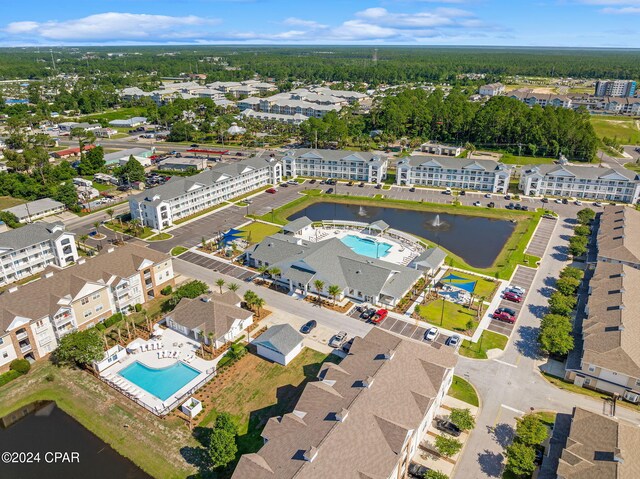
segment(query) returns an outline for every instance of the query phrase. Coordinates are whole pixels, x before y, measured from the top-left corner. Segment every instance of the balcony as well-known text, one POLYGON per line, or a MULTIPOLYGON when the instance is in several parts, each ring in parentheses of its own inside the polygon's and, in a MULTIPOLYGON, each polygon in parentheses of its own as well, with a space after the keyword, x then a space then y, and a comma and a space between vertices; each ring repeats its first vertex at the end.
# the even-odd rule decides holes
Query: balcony
POLYGON ((19 343, 21 353, 25 353, 31 351, 32 349, 32 347, 30 343, 29 342, 19 343))
POLYGON ((15 335, 18 341, 20 341, 28 338, 28 335, 26 331, 24 331, 15 335))

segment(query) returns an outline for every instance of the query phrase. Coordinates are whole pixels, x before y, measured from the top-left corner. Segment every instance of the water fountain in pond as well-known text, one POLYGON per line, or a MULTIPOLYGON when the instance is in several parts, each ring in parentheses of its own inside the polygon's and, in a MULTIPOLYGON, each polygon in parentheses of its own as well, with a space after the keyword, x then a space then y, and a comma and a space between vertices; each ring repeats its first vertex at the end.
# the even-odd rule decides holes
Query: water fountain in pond
POLYGON ((358 214, 360 217, 364 217, 367 216, 367 213, 364 207, 360 206, 359 209, 358 214))
POLYGON ((439 214, 437 214, 432 224, 436 228, 440 227, 442 223, 441 223, 439 214))
POLYGON ((436 214, 435 218, 432 220, 427 222, 425 225, 426 228, 433 231, 445 231, 449 230, 450 226, 450 224, 446 222, 441 220, 439 214, 436 214))

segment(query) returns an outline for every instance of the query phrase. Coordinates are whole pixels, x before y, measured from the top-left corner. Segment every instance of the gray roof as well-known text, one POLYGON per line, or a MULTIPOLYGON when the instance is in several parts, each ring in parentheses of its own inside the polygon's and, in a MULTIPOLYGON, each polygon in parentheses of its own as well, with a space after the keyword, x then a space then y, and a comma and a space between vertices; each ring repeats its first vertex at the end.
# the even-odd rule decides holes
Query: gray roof
POLYGON ((105 162, 108 163, 117 161, 122 158, 127 158, 131 156, 140 156, 143 154, 147 154, 151 151, 147 148, 130 148, 132 149, 127 149, 111 153, 105 154, 104 157, 105 162))
POLYGON ((288 232, 294 233, 313 224, 312 220, 305 216, 303 216, 292 221, 287 224, 283 227, 283 231, 288 232))
POLYGON ((523 167, 523 174, 539 174, 543 176, 555 176, 572 177, 580 179, 586 179, 595 180, 599 179, 624 180, 633 180, 640 181, 640 176, 636 173, 625 168, 617 167, 605 167, 607 168, 592 166, 544 164, 545 165, 528 165, 523 167))
MULTIPOLYGON (((65 232, 65 225, 61 222, 48 223, 44 222, 37 222, 25 225, 19 228, 0 233, 0 250, 18 250, 47 241, 56 239, 65 232)), ((75 233, 67 233, 72 235, 75 233)))
POLYGON ((418 266, 425 266, 429 269, 434 269, 440 266, 446 258, 447 255, 445 251, 437 247, 433 247, 426 250, 413 260, 413 263, 418 266))
POLYGON ((382 164, 388 160, 386 158, 377 153, 369 152, 359 152, 347 150, 312 149, 295 149, 293 150, 289 150, 284 158, 291 157, 298 159, 305 159, 303 158, 315 159, 327 161, 346 162, 354 162, 367 163, 371 162, 375 164, 382 164))
POLYGON ((10 212, 14 214, 19 218, 23 218, 29 215, 35 215, 53 209, 64 208, 64 204, 49 198, 44 198, 9 208, 2 211, 10 212))
POLYGON ((260 345, 266 348, 279 353, 285 356, 295 349, 303 340, 303 336, 290 325, 286 323, 284 324, 271 326, 269 329, 252 342, 255 346, 260 345))
POLYGON ((489 172, 493 171, 506 170, 510 167, 502 163, 493 160, 460 158, 441 156, 434 156, 415 154, 398 161, 398 166, 404 165, 408 165, 412 167, 436 168, 449 169, 475 169, 489 172))
POLYGON ((628 208, 624 206, 606 206, 600 217, 597 239, 598 256, 622 262, 638 265, 640 265, 640 231, 640 213, 633 208, 628 208))
POLYGON ((377 229, 383 231, 384 231, 390 227, 391 226, 384 221, 382 220, 378 220, 368 225, 370 228, 377 229))

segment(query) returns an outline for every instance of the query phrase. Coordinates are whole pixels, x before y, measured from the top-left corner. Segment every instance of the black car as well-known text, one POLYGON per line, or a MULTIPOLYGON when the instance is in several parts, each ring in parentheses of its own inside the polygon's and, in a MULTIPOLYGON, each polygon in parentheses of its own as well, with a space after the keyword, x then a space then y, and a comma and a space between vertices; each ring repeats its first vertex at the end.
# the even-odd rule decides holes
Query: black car
POLYGON ((495 202, 489 202, 487 206, 490 208, 495 208, 495 202))
POLYGON ((382 184, 376 184, 375 189, 380 189, 382 188, 382 184))
POLYGON ((424 479, 425 475, 430 469, 425 466, 412 462, 408 466, 408 477, 418 479, 424 479))
POLYGON ((200 146, 197 144, 191 144, 190 147, 193 148, 197 148, 200 146))
POLYGON ((332 194, 334 191, 334 189, 332 188, 328 188, 330 189, 326 190, 327 195, 328 194, 332 194))
POLYGON ((510 203, 504 207, 507 209, 515 209, 515 207, 514 203, 510 203))
POLYGON ((464 196, 466 195, 466 191, 465 190, 461 190, 459 193, 460 196, 464 196))
POLYGON ((362 313, 360 317, 365 320, 367 320, 371 319, 376 312, 377 311, 373 308, 368 308, 362 313))
POLYGON ((364 187, 365 183, 364 182, 360 182, 358 186, 360 187, 364 187))
POLYGON ((548 203, 549 201, 549 199, 545 197, 544 196, 541 200, 542 203, 548 203))
POLYGON ((528 211, 529 209, 530 208, 526 205, 522 205, 521 210, 524 211, 528 211))
POLYGON ((315 184, 316 182, 316 180, 314 179, 312 179, 308 182, 311 184, 315 184))
POLYGON ((514 205, 514 209, 517 210, 522 210, 522 205, 518 203, 514 205))
POLYGON ((569 199, 563 198, 562 200, 562 204, 566 204, 565 205, 569 203, 568 200, 569 199))
POLYGON ((409 190, 410 192, 414 192, 416 191, 415 187, 411 187, 409 190))
POLYGON ((448 433, 452 436, 456 437, 460 436, 461 432, 460 428, 453 423, 449 421, 442 419, 438 419, 436 422, 436 428, 441 431, 448 433))
POLYGON ((288 187, 289 185, 285 182, 283 183, 282 184, 281 182, 280 187, 288 187))
POLYGON ((317 326, 317 322, 314 320, 310 320, 301 327, 300 332, 304 334, 308 334, 309 333, 317 326))

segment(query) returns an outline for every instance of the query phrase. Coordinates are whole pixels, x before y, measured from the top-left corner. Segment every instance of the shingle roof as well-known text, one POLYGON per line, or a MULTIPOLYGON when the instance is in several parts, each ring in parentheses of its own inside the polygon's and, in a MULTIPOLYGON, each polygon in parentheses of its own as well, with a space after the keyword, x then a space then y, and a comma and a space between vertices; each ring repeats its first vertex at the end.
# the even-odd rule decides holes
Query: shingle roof
POLYGON ((471 169, 473 168, 489 172, 494 171, 505 170, 509 168, 504 164, 493 160, 460 158, 443 156, 431 156, 418 154, 414 154, 399 161, 397 166, 408 165, 415 168, 420 166, 427 167, 432 167, 446 169, 471 169))
POLYGON ((313 224, 312 220, 305 216, 303 216, 292 221, 288 223, 283 227, 283 231, 288 232, 294 233, 313 224))
POLYGON ((610 259, 640 265, 640 212, 633 209, 622 206, 606 206, 600 217, 597 241, 598 255, 610 259))
POLYGON ((371 152, 358 152, 347 150, 310 149, 297 149, 293 150, 289 150, 285 157, 292 157, 297 159, 312 158, 328 161, 345 162, 349 162, 372 163, 378 165, 387 161, 387 159, 379 154, 371 152))
POLYGON ((36 215, 48 210, 60 208, 64 208, 64 204, 61 203, 50 198, 43 198, 38 200, 32 201, 25 204, 17 205, 13 207, 2 210, 14 214, 19 218, 27 217, 29 215, 36 215))
POLYGON ((559 461, 557 472, 559 479, 634 479, 640 477, 640 455, 636 452, 640 446, 640 430, 637 426, 615 418, 608 417, 579 408, 574 408, 569 436, 559 461))
POLYGON ((399 452, 405 438, 418 428, 435 399, 448 370, 455 366, 456 357, 450 350, 438 349, 404 339, 376 328, 370 331, 365 338, 355 338, 349 354, 339 365, 324 363, 318 375, 319 380, 307 384, 293 412, 269 420, 262 433, 267 442, 257 453, 242 456, 233 475, 233 479, 324 479, 328 478, 353 479, 389 477, 400 460, 399 452), (305 455, 315 455, 312 461, 304 460, 305 455))
MULTIPOLYGON (((61 222, 48 223, 44 222, 37 222, 25 225, 19 228, 0 233, 0 250, 20 250, 29 246, 39 244, 43 242, 56 239, 65 232, 65 225, 61 222)), ((75 233, 67 233, 72 235, 75 233)))
POLYGON ((433 247, 426 250, 413 260, 413 264, 420 266, 426 266, 430 269, 433 269, 441 265, 446 258, 446 252, 439 248, 433 247))
POLYGON ((543 176, 572 176, 578 179, 588 179, 592 180, 613 178, 618 176, 620 179, 635 180, 640 180, 638 174, 625 168, 588 166, 576 165, 563 165, 545 164, 543 165, 527 165, 523 167, 523 171, 528 174, 537 173, 543 176))
POLYGON ((290 325, 286 323, 284 324, 271 326, 267 331, 263 333, 256 339, 252 342, 255 346, 260 345, 266 348, 279 353, 285 356, 295 349, 303 340, 303 336, 290 325))

